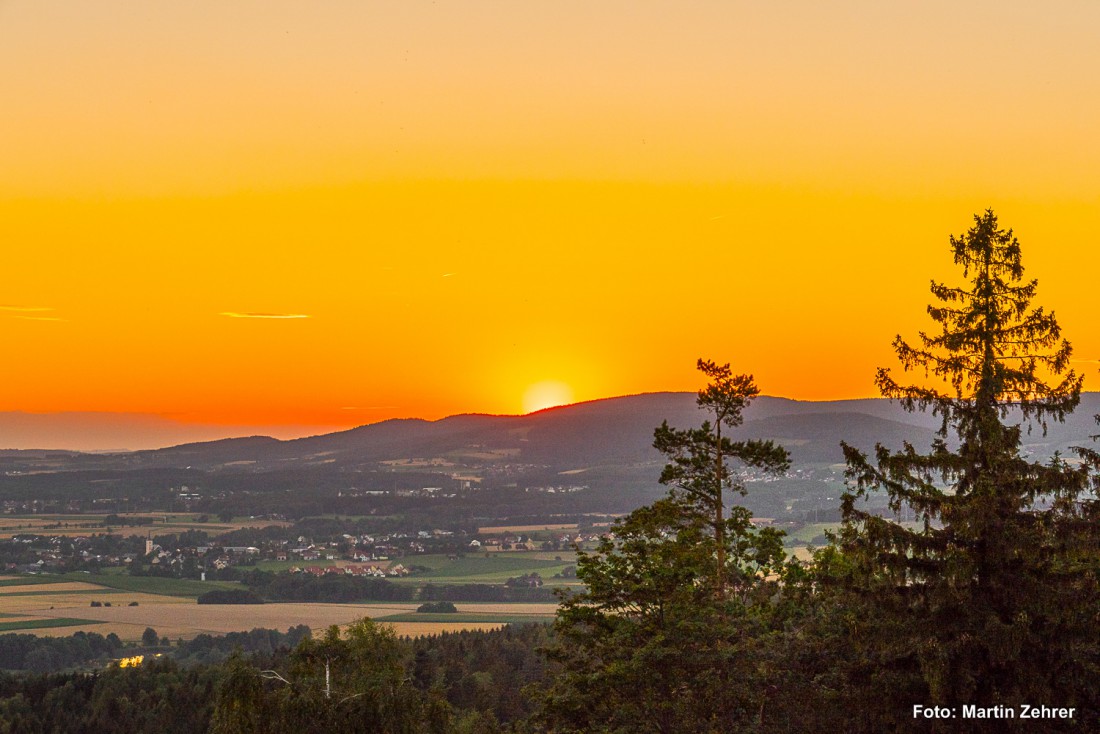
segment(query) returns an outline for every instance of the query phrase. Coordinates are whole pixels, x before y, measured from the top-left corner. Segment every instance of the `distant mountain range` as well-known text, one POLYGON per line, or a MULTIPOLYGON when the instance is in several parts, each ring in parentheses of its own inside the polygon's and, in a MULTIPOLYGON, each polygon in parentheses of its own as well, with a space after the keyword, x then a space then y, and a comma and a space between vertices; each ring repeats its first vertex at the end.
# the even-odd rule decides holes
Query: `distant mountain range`
POLYGON ((186 442, 217 440, 229 436, 244 436, 267 433, 287 438, 338 429, 333 427, 282 426, 277 427, 235 426, 185 423, 155 414, 106 412, 77 412, 33 413, 10 411, 0 413, 0 449, 43 449, 73 451, 112 452, 149 449, 180 444, 186 442))
MULTIPOLYGON (((397 419, 318 436, 286 440, 260 436, 189 443, 162 449, 71 457, 81 468, 124 469, 170 467, 214 471, 267 471, 303 467, 347 469, 387 462, 438 460, 444 464, 468 466, 503 464, 540 465, 558 472, 647 463, 660 459, 651 446, 654 428, 665 420, 675 427, 697 426, 706 416, 695 407, 694 393, 652 393, 580 403, 522 416, 460 415, 437 420, 397 419)), ((788 447, 796 464, 831 464, 843 461, 839 445, 842 440, 869 451, 877 441, 896 448, 906 441, 920 448, 929 446, 940 420, 928 414, 908 413, 891 401, 876 399, 811 402, 761 396, 746 411, 744 424, 733 437, 771 438, 788 447)), ((1089 435, 1100 432, 1093 417, 1100 412, 1100 393, 1086 393, 1079 409, 1062 424, 1052 424, 1045 436, 1039 426, 1024 435, 1025 450, 1042 458, 1089 442, 1089 435)))
MULTIPOLYGON (((300 518, 335 513, 357 516, 406 517, 413 512, 428 526, 506 518, 538 518, 626 512, 665 493, 658 482, 664 458, 652 447, 654 429, 664 421, 681 428, 698 426, 707 416, 696 408, 694 393, 654 393, 592 401, 521 416, 460 415, 433 421, 413 419, 389 420, 344 431, 287 440, 257 436, 188 443, 158 449, 113 453, 85 453, 51 450, 0 450, 0 497, 7 509, 29 511, 48 506, 61 510, 185 510, 234 515, 275 515, 300 518)), ((909 413, 882 399, 809 402, 761 396, 745 413, 745 422, 731 437, 774 439, 792 453, 793 469, 785 478, 754 477, 742 502, 756 515, 781 521, 836 520, 843 483, 842 440, 869 452, 878 442, 895 449, 907 442, 922 450, 930 446, 940 422, 931 415, 909 413)), ((1089 435, 1099 432, 1092 417, 1100 411, 1100 394, 1089 393, 1068 421, 1024 434, 1024 451, 1039 460, 1090 442, 1089 435)), ((871 503, 885 510, 884 497, 871 503)))

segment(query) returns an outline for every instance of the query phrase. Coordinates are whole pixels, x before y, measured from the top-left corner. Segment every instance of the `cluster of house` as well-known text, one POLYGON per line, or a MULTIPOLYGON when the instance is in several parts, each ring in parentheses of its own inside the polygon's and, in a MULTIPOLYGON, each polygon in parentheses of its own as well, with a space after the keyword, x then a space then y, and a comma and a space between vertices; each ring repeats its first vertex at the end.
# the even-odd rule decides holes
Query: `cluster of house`
POLYGON ((589 485, 555 485, 551 486, 529 486, 523 490, 528 493, 563 494, 570 494, 588 490, 589 485))
MULTIPOLYGON (((188 547, 172 550, 163 548, 150 539, 146 539, 143 558, 152 566, 161 567, 182 568, 187 564, 189 559, 193 562, 202 558, 204 568, 222 570, 231 566, 240 564, 242 560, 259 557, 262 551, 256 546, 204 546, 188 547)), ((124 564, 133 562, 135 553, 123 558, 124 564)))
MULTIPOLYGON (((35 514, 49 511, 54 512, 66 511, 71 512, 79 512, 82 504, 78 501, 71 501, 65 504, 54 500, 3 500, 0 504, 0 510, 5 514, 35 514)), ((19 475, 25 473, 20 471, 6 471, 5 475, 10 476, 19 475)))
POLYGON ((73 537, 56 536, 48 537, 36 534, 16 534, 10 540, 13 555, 25 558, 29 555, 33 557, 34 561, 21 563, 9 560, 4 563, 4 570, 21 573, 36 573, 45 569, 65 566, 73 561, 84 563, 97 563, 104 566, 119 565, 130 562, 139 554, 133 553, 101 552, 95 545, 90 538, 81 536, 73 537))
POLYGON ((375 565, 355 565, 350 564, 342 566, 316 566, 302 567, 294 566, 289 569, 290 573, 318 576, 335 576, 374 577, 379 578, 408 576, 410 572, 401 564, 396 564, 387 568, 383 568, 375 565))
POLYGON ((306 537, 266 541, 256 546, 222 546, 213 544, 172 548, 163 547, 152 540, 101 535, 66 537, 35 534, 17 535, 11 539, 13 546, 5 564, 7 570, 33 573, 41 570, 94 564, 102 567, 131 565, 136 562, 181 573, 186 576, 243 565, 262 559, 293 562, 298 573, 340 573, 363 576, 399 576, 407 573, 401 565, 391 565, 392 559, 427 553, 446 553, 455 557, 463 552, 526 551, 567 549, 575 546, 590 547, 601 539, 600 533, 563 533, 550 539, 533 539, 526 535, 503 533, 481 534, 472 539, 464 533, 441 530, 420 530, 372 535, 346 533, 335 539, 316 542, 306 537), (318 564, 325 561, 346 563, 334 571, 318 564))
MULTIPOLYGON (((473 539, 466 546, 472 551, 484 551, 488 552, 546 550, 544 546, 547 541, 534 541, 525 536, 519 535, 504 535, 497 537, 488 537, 483 540, 473 539)), ((593 544, 599 542, 602 537, 611 535, 609 533, 599 534, 584 534, 578 533, 574 535, 563 534, 555 540, 559 548, 583 547, 587 544, 593 544)))

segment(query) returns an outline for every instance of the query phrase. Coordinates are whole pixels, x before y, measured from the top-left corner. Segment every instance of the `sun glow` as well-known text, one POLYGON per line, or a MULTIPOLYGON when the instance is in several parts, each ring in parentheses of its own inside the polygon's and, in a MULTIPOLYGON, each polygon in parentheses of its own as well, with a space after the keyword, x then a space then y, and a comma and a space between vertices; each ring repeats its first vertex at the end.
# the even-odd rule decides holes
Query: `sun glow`
POLYGON ((573 401, 573 390, 567 385, 557 381, 544 381, 530 386, 524 394, 523 407, 525 413, 532 413, 552 407, 569 404, 573 401))

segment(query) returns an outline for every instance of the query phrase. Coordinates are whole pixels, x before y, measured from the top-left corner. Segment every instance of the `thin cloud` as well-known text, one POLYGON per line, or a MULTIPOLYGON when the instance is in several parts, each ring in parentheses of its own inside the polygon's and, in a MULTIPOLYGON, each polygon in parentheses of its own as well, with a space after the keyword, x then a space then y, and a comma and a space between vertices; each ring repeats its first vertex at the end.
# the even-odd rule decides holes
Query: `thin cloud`
POLYGON ((26 320, 59 322, 68 320, 57 316, 29 315, 30 314, 40 314, 55 311, 52 307, 35 306, 17 305, 8 304, 6 305, 0 305, 0 312, 8 312, 8 318, 26 320))
POLYGON ((248 312, 223 312, 219 315, 231 318, 256 319, 274 319, 278 320, 293 319, 305 319, 311 317, 306 314, 274 313, 248 312))

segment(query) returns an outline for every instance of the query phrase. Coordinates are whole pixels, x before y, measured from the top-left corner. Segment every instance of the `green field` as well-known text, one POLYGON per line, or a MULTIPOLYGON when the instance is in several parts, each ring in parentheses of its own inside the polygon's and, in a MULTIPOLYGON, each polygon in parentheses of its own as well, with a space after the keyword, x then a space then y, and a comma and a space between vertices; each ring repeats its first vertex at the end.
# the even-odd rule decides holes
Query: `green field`
POLYGON ((115 574, 105 574, 91 575, 79 573, 70 573, 58 577, 67 581, 79 581, 91 583, 118 590, 178 597, 195 598, 209 591, 219 588, 241 588, 237 582, 202 581, 156 577, 146 577, 115 574))
POLYGON ((23 576, 16 578, 0 579, 0 587, 32 585, 40 585, 58 583, 70 580, 55 576, 44 576, 34 575, 32 576, 23 576))
POLYGON ((113 594, 120 593, 121 590, 112 588, 95 588, 93 589, 50 590, 34 591, 6 592, 0 591, 0 596, 19 596, 17 597, 32 596, 65 595, 86 595, 113 594))
POLYGON ((31 620, 12 622, 0 622, 0 632, 8 632, 27 629, 38 629, 62 627, 97 625, 102 623, 98 621, 70 618, 48 618, 46 619, 31 620))
MULTIPOLYGON (((446 556, 416 556, 403 559, 404 566, 427 566, 432 570, 418 572, 402 581, 409 582, 424 581, 442 583, 501 583, 510 578, 537 572, 547 583, 551 583, 552 577, 574 563, 571 556, 560 561, 535 558, 523 553, 510 554, 494 553, 488 556, 480 555, 448 560, 446 556)), ((553 583, 570 584, 573 579, 553 579, 553 583)))
POLYGON ((816 537, 824 534, 828 531, 837 532, 842 525, 839 523, 810 523, 793 532, 788 532, 784 540, 788 546, 795 545, 804 545, 808 544, 816 537))

